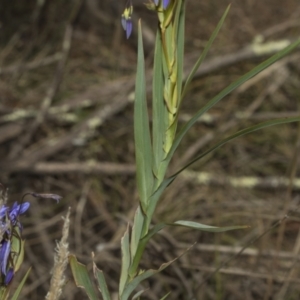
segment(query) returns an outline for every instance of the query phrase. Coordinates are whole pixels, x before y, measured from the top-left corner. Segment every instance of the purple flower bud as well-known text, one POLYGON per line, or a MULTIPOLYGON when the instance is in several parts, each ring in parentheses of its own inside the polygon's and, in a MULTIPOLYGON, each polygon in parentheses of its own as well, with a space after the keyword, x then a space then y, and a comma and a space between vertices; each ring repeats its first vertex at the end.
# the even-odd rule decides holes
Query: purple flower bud
POLYGON ((7 209, 8 211, 8 207, 4 205, 0 208, 0 218, 3 218, 6 214, 7 209))
POLYGON ((0 263, 1 273, 5 275, 7 274, 6 270, 8 259, 10 252, 10 241, 3 240, 1 244, 0 255, 0 263))
POLYGON ((126 19, 122 17, 122 24, 123 28, 126 32, 126 38, 128 39, 130 37, 132 30, 132 23, 131 19, 127 19, 126 21, 126 19))
POLYGON ((168 6, 170 2, 170 0, 163 0, 163 7, 165 10, 168 6))
MULTIPOLYGON (((21 239, 22 225, 19 220, 19 216, 27 211, 30 206, 30 202, 24 202, 20 204, 16 201, 11 207, 4 205, 0 205, 0 229, 1 233, 0 246, 0 285, 9 285, 13 279, 15 271, 15 260, 20 261, 18 257, 22 251, 16 252, 12 249, 12 244, 21 239)), ((19 247, 23 247, 22 242, 19 247)))
POLYGON ((10 213, 12 213, 18 216, 26 212, 28 209, 30 205, 30 203, 29 202, 25 202, 21 204, 17 204, 17 203, 16 201, 10 211, 10 213))
POLYGON ((29 202, 25 202, 21 204, 19 204, 16 202, 15 202, 12 207, 13 208, 9 209, 9 215, 10 221, 14 224, 16 223, 18 216, 26 212, 28 209, 30 205, 30 203, 29 202))
POLYGON ((126 35, 127 39, 128 39, 132 32, 132 28, 133 28, 131 17, 133 12, 133 6, 129 4, 125 9, 122 15, 122 20, 121 20, 123 28, 126 32, 126 35))
POLYGON ((13 268, 10 268, 7 273, 5 277, 4 284, 7 285, 10 283, 14 276, 14 272, 13 268))

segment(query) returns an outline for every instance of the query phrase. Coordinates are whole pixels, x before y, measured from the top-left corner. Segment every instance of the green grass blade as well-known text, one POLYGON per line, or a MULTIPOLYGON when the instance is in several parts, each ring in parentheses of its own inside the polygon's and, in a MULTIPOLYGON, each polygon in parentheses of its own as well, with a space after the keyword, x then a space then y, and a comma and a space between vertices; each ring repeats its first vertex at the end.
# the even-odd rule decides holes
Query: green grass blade
POLYGON ((23 287, 28 276, 31 270, 31 266, 26 273, 22 280, 19 284, 11 299, 12 300, 17 300, 23 287))
MULTIPOLYGON (((161 223, 156 225, 150 230, 149 231, 146 236, 142 238, 139 242, 137 251, 132 263, 132 270, 136 270, 139 262, 140 262, 142 255, 149 240, 158 232, 163 229, 166 225, 167 224, 161 223)), ((131 275, 131 272, 130 273, 131 275)))
POLYGON ((150 133, 148 115, 146 97, 146 85, 145 74, 144 57, 142 36, 141 27, 141 22, 139 22, 138 31, 138 56, 136 80, 134 112, 134 127, 135 147, 136 155, 137 177, 137 182, 140 199, 142 207, 146 211, 148 204, 148 197, 151 195, 153 183, 152 162, 152 153, 150 133))
POLYGON ((165 157, 165 152, 163 148, 164 142, 165 133, 167 129, 168 125, 168 115, 167 108, 164 102, 163 93, 164 88, 163 69, 162 44, 161 39, 161 35, 160 30, 157 31, 156 40, 154 57, 153 78, 153 97, 152 101, 153 111, 152 129, 153 143, 153 163, 154 161, 153 171, 157 178, 159 177, 158 173, 159 165, 165 157))
POLYGON ((184 97, 191 82, 196 72, 205 58, 211 46, 219 32, 222 26, 229 11, 230 7, 230 4, 225 11, 217 26, 210 37, 204 49, 194 66, 192 70, 188 76, 184 86, 182 94, 182 98, 184 97))
POLYGON ((133 296, 131 299, 131 300, 142 299, 140 297, 145 291, 146 290, 142 290, 138 292, 134 295, 133 296))
POLYGON ((109 292, 104 275, 102 271, 98 269, 95 263, 93 263, 93 268, 94 276, 96 279, 97 280, 99 289, 103 298, 103 300, 111 300, 111 298, 109 292))
MULTIPOLYGON (((178 259, 188 251, 192 248, 190 247, 189 247, 180 255, 171 261, 168 262, 161 265, 158 270, 153 270, 151 269, 144 272, 135 277, 131 282, 127 284, 121 297, 120 296, 120 300, 127 300, 136 287, 144 280, 160 272, 170 265, 171 264, 178 259)), ((157 228, 158 229, 161 227, 159 226, 163 226, 166 224, 159 224, 157 228)))
POLYGON ((151 195, 149 203, 149 205, 147 213, 147 219, 146 221, 148 222, 146 226, 146 228, 149 228, 152 217, 158 202, 161 196, 164 191, 168 186, 174 179, 168 179, 168 178, 164 180, 163 181, 155 192, 151 195))
POLYGON ((150 269, 135 277, 131 282, 127 284, 123 293, 121 297, 120 296, 120 300, 128 300, 131 294, 137 287, 142 281, 160 272, 170 265, 172 263, 180 257, 178 257, 173 260, 169 262, 162 264, 159 269, 155 270, 150 269))
POLYGON ((300 116, 298 117, 282 118, 268 121, 264 122, 258 124, 244 129, 237 132, 222 140, 194 159, 178 171, 172 176, 168 179, 174 178, 185 169, 195 162, 204 157, 211 152, 217 149, 223 145, 237 138, 242 136, 256 131, 265 128, 281 124, 283 124, 295 122, 300 122, 300 116))
POLYGON ((249 228, 249 226, 237 226, 219 227, 211 226, 195 222, 182 220, 180 220, 173 223, 167 225, 176 226, 187 227, 187 228, 199 230, 201 231, 212 232, 216 233, 229 231, 233 230, 249 228))
POLYGON ((155 270, 147 270, 147 271, 136 277, 128 284, 127 284, 125 289, 123 293, 120 298, 120 300, 128 300, 131 294, 137 287, 142 281, 152 276, 158 272, 155 270))
POLYGON ((120 296, 123 292, 125 286, 128 279, 128 272, 131 262, 130 250, 129 241, 129 226, 127 226, 127 229, 124 235, 121 240, 121 244, 122 262, 120 279, 119 288, 119 294, 120 296))
POLYGON ((70 254, 69 259, 69 260, 73 276, 77 287, 84 289, 87 294, 89 299, 92 300, 98 300, 95 290, 93 286, 90 278, 88 274, 86 266, 78 262, 75 256, 70 254))
POLYGON ((163 168, 166 168, 170 161, 175 151, 183 138, 187 132, 195 123, 198 119, 200 117, 212 107, 216 104, 231 92, 237 88, 245 82, 259 73, 286 55, 298 46, 300 45, 300 39, 281 51, 277 53, 262 63, 255 67, 250 71, 228 86, 212 99, 201 109, 185 124, 178 134, 168 155, 164 163, 163 168))
POLYGON ((141 209, 141 207, 139 206, 136 211, 133 224, 131 236, 130 252, 131 256, 131 261, 133 261, 134 257, 135 257, 138 246, 141 238, 142 238, 144 225, 145 220, 145 216, 141 209))

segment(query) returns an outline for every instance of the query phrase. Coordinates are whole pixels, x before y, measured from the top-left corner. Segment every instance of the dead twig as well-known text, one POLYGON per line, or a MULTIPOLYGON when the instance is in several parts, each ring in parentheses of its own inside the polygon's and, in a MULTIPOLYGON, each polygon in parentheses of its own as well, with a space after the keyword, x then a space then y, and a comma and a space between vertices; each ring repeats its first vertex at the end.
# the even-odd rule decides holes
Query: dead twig
POLYGON ((61 59, 59 60, 56 72, 51 85, 48 90, 46 95, 40 108, 40 111, 35 120, 29 127, 27 132, 16 145, 12 150, 9 156, 9 158, 13 159, 19 155, 24 148, 28 144, 38 128, 43 121, 45 117, 47 111, 51 105, 53 99, 59 87, 62 80, 64 68, 66 63, 69 52, 71 45, 72 32, 73 30, 71 25, 69 24, 66 28, 64 37, 63 42, 61 59))
POLYGON ((15 65, 0 68, 0 75, 3 75, 12 74, 21 70, 22 72, 27 71, 33 70, 34 69, 52 64, 61 60, 62 59, 62 55, 61 51, 56 53, 48 56, 44 58, 35 60, 31 62, 15 65))

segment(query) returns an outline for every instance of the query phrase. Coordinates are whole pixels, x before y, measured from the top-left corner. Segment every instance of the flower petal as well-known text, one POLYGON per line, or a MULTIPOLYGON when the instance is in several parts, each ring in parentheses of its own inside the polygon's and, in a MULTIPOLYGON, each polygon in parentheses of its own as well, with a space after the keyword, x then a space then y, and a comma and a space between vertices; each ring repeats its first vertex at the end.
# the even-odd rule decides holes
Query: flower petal
POLYGON ((4 280, 4 284, 7 285, 10 283, 14 276, 14 272, 13 268, 10 268, 7 273, 4 280))
POLYGON ((26 212, 30 206, 30 203, 29 202, 26 202, 22 203, 22 204, 18 206, 18 211, 19 209, 18 215, 22 214, 26 212))
POLYGON ((0 208, 0 218, 3 218, 5 216, 8 209, 8 207, 4 205, 0 208))
POLYGON ((163 0, 163 7, 165 10, 168 6, 170 2, 170 0, 163 0))
POLYGON ((6 275, 6 269, 9 255, 10 251, 10 241, 3 240, 0 251, 0 262, 1 270, 2 274, 6 275))
POLYGON ((132 21, 131 20, 127 20, 126 25, 126 35, 127 39, 129 38, 132 32, 132 26, 133 28, 132 23, 132 21))
POLYGON ((126 31, 126 34, 127 40, 131 34, 132 30, 132 22, 131 18, 133 11, 133 7, 132 5, 128 5, 125 9, 122 15, 122 19, 121 20, 123 29, 126 31))

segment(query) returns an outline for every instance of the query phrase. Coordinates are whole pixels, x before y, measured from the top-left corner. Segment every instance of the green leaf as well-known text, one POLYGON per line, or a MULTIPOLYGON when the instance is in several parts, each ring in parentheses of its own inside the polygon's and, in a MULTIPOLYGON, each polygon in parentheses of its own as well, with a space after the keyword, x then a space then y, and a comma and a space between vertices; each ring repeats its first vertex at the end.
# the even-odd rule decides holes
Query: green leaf
POLYGON ((130 296, 131 294, 137 287, 142 281, 160 272, 170 265, 172 263, 182 256, 182 255, 167 263, 162 264, 158 270, 151 270, 153 269, 148 270, 137 276, 129 283, 126 286, 123 293, 120 298, 120 300, 127 300, 130 296))
POLYGON ((168 113, 167 108, 164 101, 163 94, 163 85, 164 81, 163 76, 163 72, 162 51, 163 53, 161 38, 161 33, 159 29, 156 36, 155 51, 154 55, 153 78, 153 95, 152 104, 153 110, 152 119, 153 117, 152 124, 153 148, 153 160, 154 162, 153 171, 157 178, 161 177, 158 173, 159 165, 165 157, 165 152, 163 148, 164 142, 165 133, 167 129, 168 125, 168 113))
POLYGON ((143 253, 148 242, 152 236, 153 236, 167 225, 163 223, 161 223, 156 225, 151 229, 149 230, 148 234, 139 241, 138 247, 132 263, 131 268, 134 271, 130 271, 130 275, 131 274, 136 270, 141 259, 143 253))
POLYGON ((149 231, 139 242, 136 254, 133 259, 132 264, 130 268, 129 274, 133 277, 138 267, 138 265, 140 261, 148 242, 153 236, 167 225, 168 224, 163 223, 159 223, 149 230, 149 231))
POLYGON ((1 285, 0 288, 0 299, 3 300, 7 300, 9 296, 10 288, 10 286, 1 285))
POLYGON ((206 225, 199 223, 188 221, 178 221, 174 223, 161 223, 157 224, 149 230, 148 234, 139 241, 138 248, 137 250, 131 266, 132 269, 136 270, 139 262, 144 251, 149 241, 154 235, 167 226, 183 226, 203 231, 216 232, 222 232, 232 230, 249 228, 249 226, 238 226, 222 227, 218 227, 206 225))
POLYGON ((158 202, 161 196, 164 191, 168 186, 174 179, 175 178, 168 178, 164 180, 163 181, 155 192, 151 195, 147 212, 147 220, 146 228, 149 228, 152 217, 158 202))
POLYGON ((168 225, 175 226, 180 226, 198 230, 202 231, 213 232, 217 233, 218 232, 224 232, 232 230, 242 229, 249 228, 249 226, 237 226, 219 227, 211 226, 195 222, 191 221, 180 220, 173 223, 169 223, 168 225))
POLYGON ((168 225, 169 224, 164 223, 161 223, 157 224, 151 228, 146 236, 141 240, 140 244, 145 247, 149 240, 157 233, 168 225))
POLYGON ((138 31, 138 56, 136 80, 135 93, 134 116, 134 127, 135 147, 136 155, 137 177, 137 184, 142 207, 145 212, 148 205, 148 197, 151 195, 153 183, 152 162, 152 151, 150 133, 148 115, 146 97, 146 85, 145 74, 144 57, 142 37, 141 26, 141 22, 139 22, 138 31))
POLYGON ((17 300, 23 287, 28 276, 31 270, 31 266, 26 273, 22 280, 19 284, 11 299, 12 300, 17 300))
POLYGON ((286 55, 298 46, 300 45, 300 39, 289 46, 274 55, 262 63, 255 67, 250 71, 228 86, 212 99, 191 118, 183 127, 178 134, 166 158, 162 167, 166 169, 175 151, 183 138, 187 132, 203 114, 216 104, 231 92, 237 88, 245 82, 259 73, 286 55))
POLYGON ((231 5, 229 5, 225 11, 223 15, 209 39, 209 40, 206 45, 200 56, 194 66, 192 70, 188 76, 185 83, 182 94, 182 98, 184 97, 191 82, 196 72, 205 58, 207 54, 210 49, 212 44, 217 36, 222 26, 229 11, 231 5))
POLYGON ((195 229, 203 230, 207 231, 218 232, 229 230, 240 229, 248 228, 249 227, 244 225, 242 226, 220 227, 210 226, 195 222, 179 220, 173 223, 161 223, 157 224, 151 228, 146 236, 140 241, 140 246, 145 247, 147 243, 154 235, 167 226, 182 226, 189 227, 195 229), (209 229, 207 230, 204 229, 209 229))
POLYGON ((140 206, 139 206, 136 211, 133 224, 131 237, 130 252, 131 256, 131 260, 132 262, 135 256, 139 243, 139 242, 142 237, 145 219, 145 216, 140 206))
POLYGON ((103 298, 103 300, 111 300, 111 299, 106 282, 104 275, 102 271, 98 269, 94 261, 93 266, 94 277, 97 279, 99 289, 103 298))
POLYGON ((11 244, 11 251, 16 254, 13 257, 13 263, 15 272, 17 272, 22 264, 23 263, 24 255, 24 247, 25 241, 22 240, 20 234, 20 230, 18 226, 13 226, 13 229, 12 229, 14 233, 12 237, 11 244))
POLYGON ((75 256, 74 255, 70 255, 69 257, 69 261, 76 286, 85 290, 90 300, 98 300, 98 298, 88 274, 86 266, 78 262, 75 256))
POLYGON ((130 250, 129 245, 129 226, 128 224, 127 229, 122 239, 121 240, 121 244, 122 262, 120 279, 119 290, 119 295, 121 295, 124 289, 126 283, 128 279, 128 270, 130 266, 131 262, 130 250))
MULTIPOLYGON (((155 274, 159 273, 171 264, 178 259, 193 247, 193 244, 192 246, 185 250, 182 254, 171 261, 166 263, 162 264, 158 270, 150 270, 152 269, 143 272, 134 278, 131 282, 127 284, 121 297, 120 296, 120 300, 127 300, 131 294, 138 285, 144 280, 150 277, 155 274)), ((159 224, 162 225, 164 224, 159 224)))
POLYGON ((282 118, 268 121, 264 122, 258 124, 244 129, 237 132, 222 140, 216 144, 200 155, 195 158, 182 168, 169 178, 170 181, 173 177, 173 179, 180 173, 192 164, 223 145, 241 136, 254 132, 258 130, 276 125, 289 123, 294 122, 299 122, 300 120, 300 116, 298 117, 282 118))

